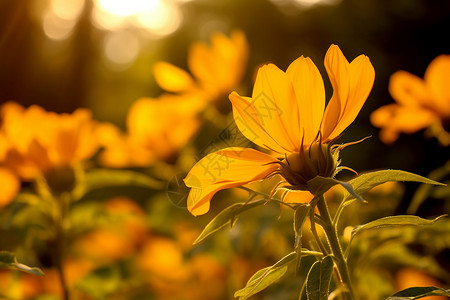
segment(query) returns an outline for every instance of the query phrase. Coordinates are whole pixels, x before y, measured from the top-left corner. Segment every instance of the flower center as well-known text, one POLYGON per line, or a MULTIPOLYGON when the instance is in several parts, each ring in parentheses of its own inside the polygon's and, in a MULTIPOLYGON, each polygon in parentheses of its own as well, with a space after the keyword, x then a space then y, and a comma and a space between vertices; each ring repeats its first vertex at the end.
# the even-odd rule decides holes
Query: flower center
POLYGON ((332 177, 335 173, 338 162, 338 151, 333 151, 329 144, 322 144, 318 142, 314 142, 308 149, 302 150, 298 153, 292 153, 283 161, 281 174, 290 184, 299 188, 307 188, 307 182, 317 176, 328 177, 332 177))

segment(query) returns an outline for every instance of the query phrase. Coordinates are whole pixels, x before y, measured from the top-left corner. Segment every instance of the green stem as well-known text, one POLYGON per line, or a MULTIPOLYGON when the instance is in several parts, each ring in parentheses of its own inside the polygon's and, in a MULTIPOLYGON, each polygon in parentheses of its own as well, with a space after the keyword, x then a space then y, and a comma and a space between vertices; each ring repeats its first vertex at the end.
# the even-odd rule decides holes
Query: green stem
POLYGON ((339 241, 338 236, 332 221, 325 199, 322 194, 317 203, 317 207, 324 223, 323 228, 326 234, 332 253, 336 259, 336 265, 342 280, 348 290, 347 294, 351 300, 356 299, 354 293, 352 286, 348 268, 346 260, 343 253, 341 245, 339 241))
POLYGON ((67 193, 63 193, 55 199, 56 204, 58 211, 58 215, 55 219, 56 235, 55 262, 58 272, 61 285, 63 292, 63 300, 70 300, 70 295, 68 286, 64 270, 64 261, 66 249, 66 231, 68 227, 68 211, 70 203, 70 195, 67 193))
POLYGON ((320 249, 324 256, 328 255, 328 253, 323 244, 318 234, 315 226, 315 222, 314 209, 311 209, 310 217, 311 231, 320 249))

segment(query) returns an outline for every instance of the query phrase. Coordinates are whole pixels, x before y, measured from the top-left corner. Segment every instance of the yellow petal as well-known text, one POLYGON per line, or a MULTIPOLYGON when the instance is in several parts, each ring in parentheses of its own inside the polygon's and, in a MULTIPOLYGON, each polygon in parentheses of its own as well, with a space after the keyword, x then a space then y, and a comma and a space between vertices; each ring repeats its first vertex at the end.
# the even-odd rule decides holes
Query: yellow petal
POLYGON ((289 191, 284 197, 283 201, 287 203, 308 203, 315 197, 308 191, 289 191))
POLYGON ((381 127, 380 137, 382 141, 388 144, 396 140, 399 134, 402 133, 410 134, 427 127, 438 118, 430 111, 420 107, 397 105, 399 104, 389 104, 391 105, 382 106, 371 114, 371 120, 372 124, 378 127, 381 127))
POLYGON ((276 66, 272 64, 268 64, 261 67, 258 71, 252 94, 252 101, 251 105, 254 109, 256 113, 254 117, 280 146, 290 152, 299 152, 301 141, 294 133, 298 130, 299 122, 298 108, 294 90, 291 82, 286 73, 281 70, 276 66), (294 125, 297 129, 293 130, 294 125))
POLYGON ((204 98, 199 93, 174 95, 164 94, 157 98, 143 98, 136 101, 129 110, 127 117, 127 128, 130 136, 133 141, 152 152, 156 156, 164 159, 172 155, 189 141, 198 129, 200 125, 200 121, 197 117, 198 112, 205 104, 204 98))
POLYGON ((295 106, 292 107, 292 111, 297 114, 298 122, 294 122, 290 128, 295 135, 296 139, 304 142, 304 145, 310 145, 317 136, 323 116, 325 104, 325 90, 323 81, 319 71, 310 58, 305 58, 302 56, 291 63, 286 72, 292 83, 297 101, 298 109, 294 109, 295 106), (296 123, 300 126, 295 126, 296 123))
POLYGON ((259 117, 258 117, 260 113, 254 105, 252 105, 252 99, 247 97, 241 97, 235 91, 228 96, 233 106, 233 114, 234 120, 241 133, 252 142, 264 148, 272 150, 280 154, 284 153, 289 151, 278 144, 278 143, 266 130, 267 127, 263 125, 259 117))
POLYGON ((278 168, 277 160, 271 156, 252 149, 234 147, 236 148, 228 148, 208 155, 201 159, 191 170, 184 180, 187 186, 191 188, 188 198, 188 209, 194 215, 198 215, 205 214, 209 209, 211 199, 216 192, 223 189, 240 186, 258 180, 263 179, 278 168))
POLYGON ((189 51, 188 60, 188 65, 193 75, 203 89, 213 96, 216 96, 223 93, 228 93, 234 89, 240 81, 244 73, 248 55, 248 46, 244 34, 240 31, 233 31, 230 38, 221 33, 213 33, 211 36, 211 45, 206 45, 205 43, 199 42, 192 44, 189 51))
POLYGON ((417 107, 422 105, 429 105, 429 99, 430 97, 424 82, 422 79, 408 72, 404 71, 397 71, 391 75, 389 83, 389 91, 393 99, 398 103, 405 106, 413 106, 417 107))
POLYGON ((61 164, 63 165, 77 163, 92 157, 99 147, 99 141, 95 135, 96 133, 95 127, 97 126, 96 122, 92 119, 92 113, 86 109, 78 109, 71 114, 66 114, 54 115, 54 125, 51 136, 47 131, 47 134, 50 138, 46 143, 50 158, 55 165, 61 164))
POLYGON ((193 88, 195 84, 191 76, 187 72, 182 69, 171 64, 166 62, 157 62, 154 67, 154 73, 155 79, 159 86, 163 89, 170 92, 182 92, 187 91, 193 88))
POLYGON ((331 140, 336 137, 347 127, 353 122, 366 100, 373 85, 375 75, 375 71, 368 57, 364 55, 359 55, 350 65, 337 45, 332 45, 327 52, 325 59, 325 66, 333 88, 333 95, 326 109, 322 125, 322 134, 324 141, 331 140))
POLYGON ((20 182, 18 178, 9 170, 5 168, 1 167, 0 168, 0 183, 2 187, 0 191, 0 208, 5 206, 11 202, 15 197, 19 191, 20 187, 20 182))
MULTIPOLYGON (((425 73, 425 83, 431 92, 432 96, 430 100, 435 107, 437 112, 444 116, 449 116, 450 114, 450 55, 440 55, 433 60, 428 67, 425 73)), ((431 103, 426 103, 429 105, 431 103)))

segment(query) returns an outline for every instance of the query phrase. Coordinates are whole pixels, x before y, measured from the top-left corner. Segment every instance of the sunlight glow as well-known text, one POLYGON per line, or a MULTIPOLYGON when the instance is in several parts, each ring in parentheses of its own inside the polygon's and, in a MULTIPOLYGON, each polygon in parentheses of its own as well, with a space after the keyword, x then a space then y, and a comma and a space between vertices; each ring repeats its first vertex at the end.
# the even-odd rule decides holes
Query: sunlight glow
POLYGON ((73 31, 74 27, 76 23, 76 19, 69 20, 60 18, 51 11, 48 11, 44 16, 42 25, 44 32, 48 38, 55 40, 63 40, 69 37, 73 31))
MULTIPOLYGON (((139 53, 140 49, 140 45, 138 40, 134 35, 126 31, 121 32, 113 32, 109 33, 105 39, 104 44, 104 51, 106 59, 111 63, 116 64, 112 66, 115 67, 121 66, 124 68, 132 63, 136 58, 139 53)), ((110 66, 112 64, 107 64, 110 66)))
POLYGON ((328 5, 326 4, 332 5, 330 4, 335 4, 339 1, 335 0, 292 0, 294 3, 300 5, 309 7, 314 5, 321 4, 328 5))
POLYGON ((291 14, 296 12, 296 11, 305 9, 313 7, 319 5, 336 5, 342 0, 269 0, 272 2, 276 5, 284 12, 287 14, 291 14), (291 9, 294 8, 294 10, 291 9))
POLYGON ((78 18, 84 6, 84 0, 72 0, 68 1, 66 0, 52 0, 50 3, 50 8, 53 12, 54 14, 60 18, 67 20, 73 20, 78 18))
POLYGON ((84 6, 84 0, 73 0, 69 1, 63 0, 51 0, 43 16, 42 24, 44 32, 49 39, 58 40, 63 40, 67 38, 71 35, 84 6))
POLYGON ((159 0, 125 0, 127 1, 119 0, 98 0, 96 4, 104 10, 116 15, 123 16, 129 16, 131 15, 154 10, 158 6, 159 0))
POLYGON ((181 23, 182 17, 179 7, 175 4, 166 0, 129 0, 125 1, 121 0, 96 0, 94 10, 92 16, 94 24, 100 28, 110 30, 116 30, 126 28, 132 26, 145 29, 156 36, 165 36, 175 31, 181 23))

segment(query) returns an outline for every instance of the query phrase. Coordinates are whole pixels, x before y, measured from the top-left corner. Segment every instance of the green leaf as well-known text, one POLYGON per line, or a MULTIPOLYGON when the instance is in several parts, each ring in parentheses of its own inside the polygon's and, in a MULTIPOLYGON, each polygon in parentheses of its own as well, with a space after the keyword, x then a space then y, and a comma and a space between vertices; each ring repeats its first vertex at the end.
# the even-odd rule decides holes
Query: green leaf
POLYGON ((286 273, 287 269, 287 265, 292 262, 297 258, 297 252, 291 252, 273 265, 260 270, 255 273, 249 280, 244 288, 237 291, 233 296, 239 298, 239 300, 245 300, 269 286, 277 281, 286 273))
POLYGON ((105 299, 109 296, 117 292, 118 288, 121 283, 121 276, 119 268, 116 266, 107 266, 96 269, 92 272, 81 279, 76 285, 77 288, 83 291, 89 295, 94 299, 105 299))
POLYGON ((6 251, 0 251, 0 268, 13 269, 22 271, 35 275, 41 276, 45 276, 43 272, 39 268, 35 267, 30 267, 24 264, 18 262, 16 257, 13 253, 6 251))
POLYGON ((370 172, 361 175, 347 182, 353 187, 354 191, 353 193, 347 189, 344 193, 343 200, 338 208, 335 216, 333 222, 336 225, 344 208, 351 204, 355 199, 362 200, 354 195, 362 195, 377 186, 390 181, 401 181, 420 182, 429 184, 440 185, 445 185, 435 181, 415 174, 404 171, 398 170, 382 170, 380 171, 370 172))
POLYGON ((301 240, 302 236, 302 228, 311 210, 311 206, 308 202, 304 204, 300 204, 296 209, 294 215, 294 226, 295 238, 294 249, 296 250, 297 254, 297 261, 296 266, 297 264, 296 270, 298 270, 301 262, 302 244, 301 240))
POLYGON ((352 232, 351 241, 356 235, 368 230, 382 228, 390 227, 409 226, 418 226, 431 225, 441 218, 446 215, 440 216, 432 220, 423 219, 417 216, 411 215, 400 215, 396 216, 392 216, 381 218, 363 225, 358 226, 354 228, 352 232))
POLYGON ((85 173, 81 183, 75 189, 73 193, 75 199, 80 199, 87 193, 91 191, 108 187, 123 186, 135 186, 155 190, 160 190, 165 187, 165 183, 152 178, 145 174, 129 170, 101 169, 92 169, 85 173))
POLYGON ((428 286, 426 287, 411 287, 396 293, 393 295, 387 298, 386 300, 410 300, 419 299, 428 296, 450 296, 450 289, 448 290, 432 286, 428 286))
MULTIPOLYGON (((418 209, 423 202, 427 199, 432 191, 433 187, 428 185, 423 184, 418 188, 413 197, 407 210, 407 214, 415 214, 418 209)), ((437 180, 443 180, 450 172, 450 159, 445 165, 439 168, 432 171, 428 176, 430 179, 437 180)), ((444 198, 447 196, 445 192, 446 190, 448 194, 448 188, 446 188, 441 195, 435 195, 435 197, 440 198, 444 198)))
MULTIPOLYGON (((411 173, 405 171, 397 170, 382 170, 363 174, 349 181, 353 188, 356 194, 361 195, 367 192, 373 188, 384 183, 391 181, 403 181, 418 182, 437 185, 443 185, 443 184, 427 178, 411 173)), ((349 200, 356 197, 351 193, 347 191, 344 195, 344 200, 349 200)))
POLYGON ((338 184, 339 184, 344 187, 348 194, 362 202, 366 202, 358 195, 361 193, 357 193, 354 188, 350 182, 345 182, 329 177, 328 177, 317 176, 307 182, 308 188, 314 195, 319 195, 324 193, 330 189, 332 187, 338 184))
POLYGON ((202 232, 193 243, 196 244, 200 242, 210 235, 216 232, 230 223, 232 227, 236 221, 239 214, 247 210, 263 204, 267 202, 265 198, 243 203, 237 203, 230 206, 223 210, 212 220, 208 223, 202 232))
POLYGON ((307 276, 306 283, 306 294, 308 300, 327 300, 329 292, 329 287, 331 280, 333 269, 333 262, 331 256, 326 256, 320 261, 316 261, 312 266, 307 276))

